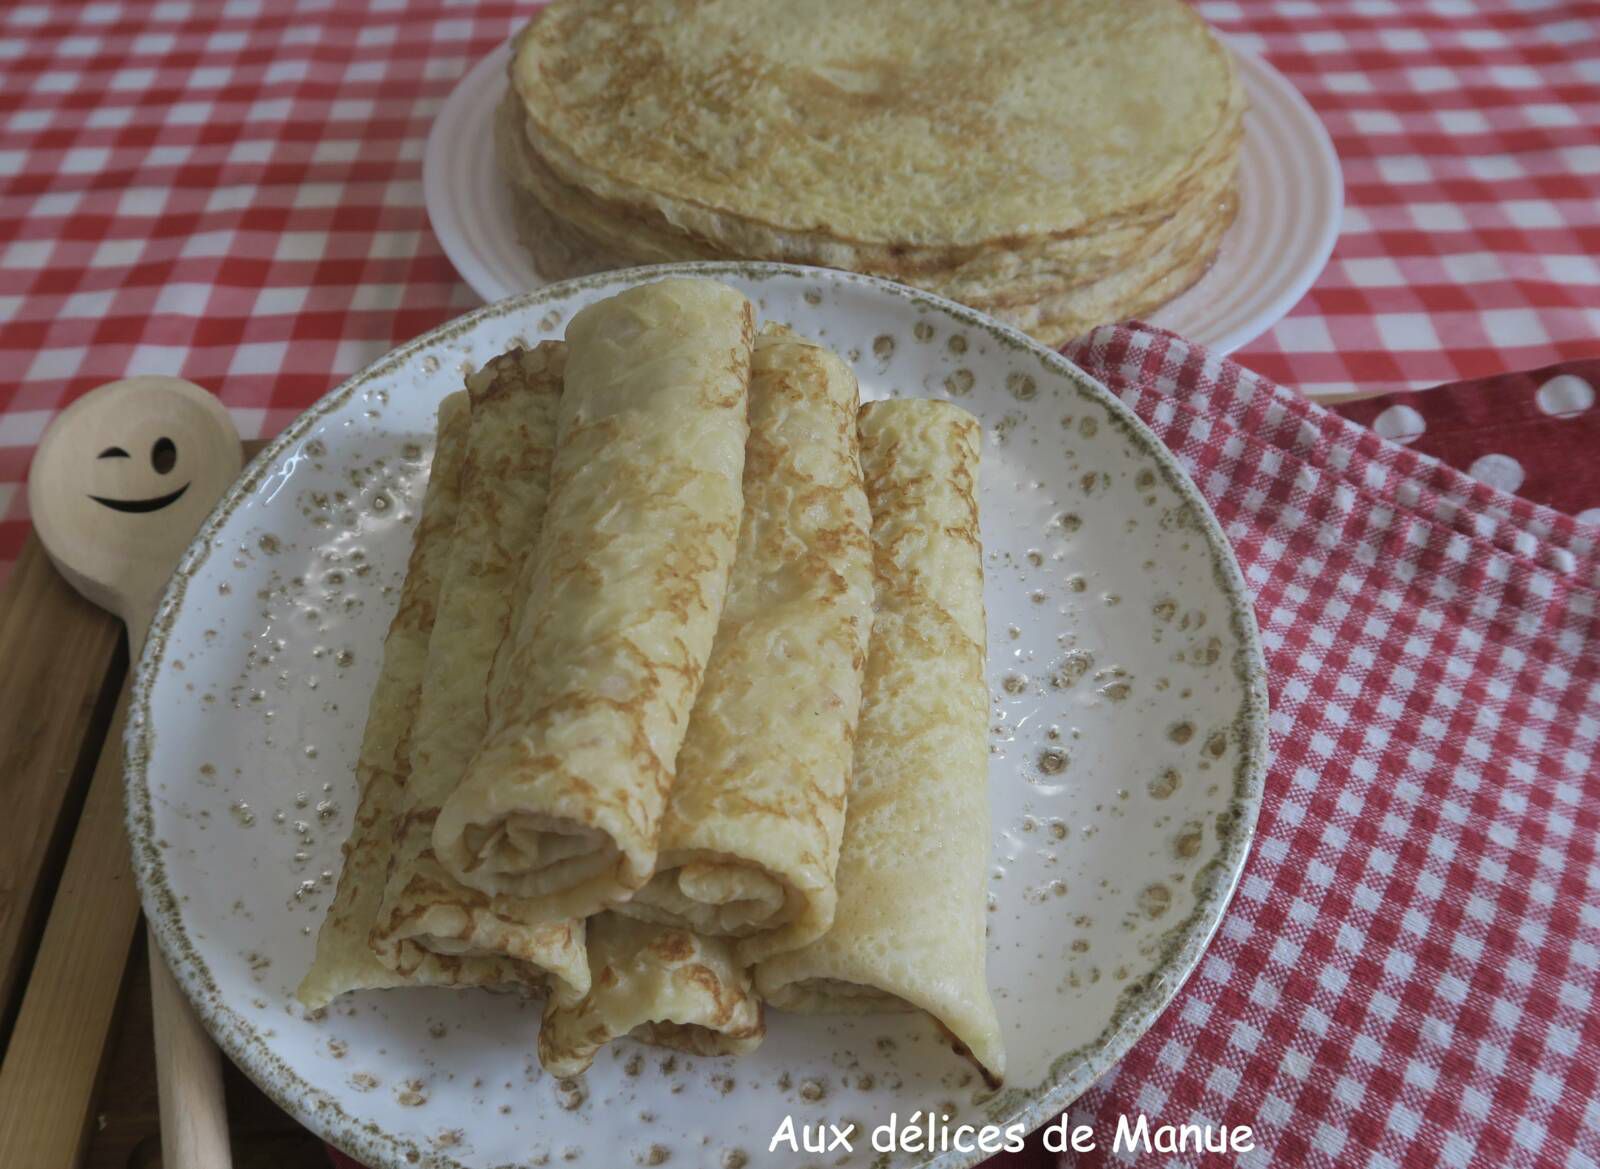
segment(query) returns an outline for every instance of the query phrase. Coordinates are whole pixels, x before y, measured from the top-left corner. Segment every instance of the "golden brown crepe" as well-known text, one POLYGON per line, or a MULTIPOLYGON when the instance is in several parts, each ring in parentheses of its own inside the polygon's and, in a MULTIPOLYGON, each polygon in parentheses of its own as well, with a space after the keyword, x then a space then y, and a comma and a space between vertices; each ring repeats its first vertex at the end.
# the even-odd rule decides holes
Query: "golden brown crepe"
POLYGON ((511 961, 486 966, 449 955, 426 955, 403 974, 385 967, 371 950, 367 940, 377 916, 409 768, 409 739, 418 704, 425 660, 459 503, 459 475, 467 444, 470 417, 467 394, 457 392, 441 402, 434 459, 397 612, 386 637, 379 677, 371 702, 356 770, 360 793, 350 837, 343 847, 344 863, 333 901, 319 933, 313 965, 296 992, 307 1008, 320 1008, 345 991, 412 985, 510 985, 533 989, 543 985, 543 973, 511 961))
POLYGON ((432 828, 442 802, 456 788, 487 727, 484 697, 496 651, 504 636, 527 561, 542 524, 549 484, 566 348, 560 342, 548 342, 528 351, 514 350, 495 358, 467 381, 473 408, 468 449, 460 474, 458 507, 412 735, 409 778, 403 792, 386 889, 370 941, 381 962, 404 975, 435 954, 460 955, 465 965, 488 971, 513 959, 546 970, 580 993, 589 985, 582 920, 548 920, 540 906, 508 897, 493 897, 458 883, 438 862, 432 850, 432 828))
POLYGON ((869 651, 849 804, 837 875, 838 903, 832 930, 808 946, 767 959, 756 967, 757 990, 777 1008, 803 1012, 864 1012, 921 1008, 948 1030, 996 1083, 1004 1072, 1002 1041, 985 974, 986 858, 989 836, 983 576, 976 496, 980 427, 974 418, 947 402, 899 400, 868 404, 860 412, 861 456, 872 520, 876 575, 876 612, 869 651))
POLYGON ((727 602, 682 749, 661 835, 656 875, 618 911, 715 935, 739 937, 739 960, 747 963, 820 937, 833 921, 834 883, 872 604, 872 556, 858 454, 856 378, 830 350, 770 324, 756 341, 750 393, 750 432, 744 472, 744 512, 727 602))
POLYGON ((735 961, 731 943, 724 939, 706 938, 687 930, 601 913, 589 921, 589 951, 592 973, 591 990, 583 996, 554 995, 547 1001, 538 1044, 540 1062, 547 1071, 560 1076, 578 1075, 589 1067, 598 1049, 622 1035, 700 1055, 744 1054, 756 1049, 765 1033, 762 1005, 752 992, 749 972, 735 961))
POLYGON ((1184 286, 1209 266, 1231 211, 1247 100, 1232 56, 1189 5, 1173 0, 1058 0, 1049 4, 974 4, 966 0, 867 0, 831 5, 765 0, 554 0, 514 39, 506 99, 495 119, 496 153, 512 191, 518 233, 546 278, 662 260, 755 259, 819 265, 881 275, 979 307, 1057 344, 1073 329, 1121 318, 1184 286), (1191 242, 1153 259, 1152 239, 1181 229, 1191 242))
POLYGON ((436 855, 457 880, 488 893, 538 899, 551 918, 583 916, 630 894, 650 878, 673 769, 723 606, 740 520, 753 309, 740 293, 709 280, 678 279, 638 286, 585 308, 572 318, 550 498, 527 590, 491 687, 489 732, 458 788, 444 803, 433 830, 436 855))

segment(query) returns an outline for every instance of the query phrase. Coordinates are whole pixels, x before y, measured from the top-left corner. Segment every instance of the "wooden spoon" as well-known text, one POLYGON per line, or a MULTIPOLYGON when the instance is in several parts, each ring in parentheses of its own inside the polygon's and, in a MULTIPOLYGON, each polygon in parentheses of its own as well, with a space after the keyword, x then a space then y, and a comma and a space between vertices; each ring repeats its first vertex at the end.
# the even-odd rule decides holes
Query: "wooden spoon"
MULTIPOLYGON (((189 382, 169 377, 134 377, 99 387, 74 402, 56 418, 40 442, 27 482, 35 531, 56 568, 81 594, 124 620, 131 662, 136 664, 162 591, 197 529, 242 468, 239 438, 227 412, 213 395, 189 382)), ((129 697, 125 686, 105 740, 0 1074, 0 1166, 68 1166, 81 1152, 94 1088, 139 911, 123 817, 122 740, 129 697)), ((164 1167, 168 1169, 226 1169, 231 1163, 218 1053, 183 996, 151 935, 149 944, 164 1167)))

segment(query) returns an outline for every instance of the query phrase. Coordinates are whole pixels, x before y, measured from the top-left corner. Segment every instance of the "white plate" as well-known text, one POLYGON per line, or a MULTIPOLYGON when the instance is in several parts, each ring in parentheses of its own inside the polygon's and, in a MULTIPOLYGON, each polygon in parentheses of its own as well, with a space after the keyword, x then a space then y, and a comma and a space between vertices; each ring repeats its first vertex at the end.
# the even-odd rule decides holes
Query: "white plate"
MULTIPOLYGON (((129 825, 145 908, 178 976, 221 1045, 264 1089, 306 1124, 373 1165, 497 1166, 553 1163, 614 1169, 660 1145, 680 1164, 703 1164, 735 1148, 766 1169, 810 1163, 765 1151, 780 1120, 876 1123, 934 1105, 967 1121, 1037 1125, 1053 1115, 1126 1050, 1173 996, 1217 925, 1247 853, 1265 770, 1265 679, 1249 599, 1219 528, 1176 461, 1122 405, 1061 357, 967 309, 871 278, 824 270, 748 264, 681 266, 725 279, 754 298, 762 314, 828 342, 855 365, 866 397, 953 395, 985 424, 981 488, 993 711, 990 973, 1009 1057, 1008 1087, 992 1096, 920 1016, 812 1019, 771 1013, 767 1042, 745 1060, 688 1058, 624 1043, 601 1055, 578 1097, 541 1074, 533 1055, 539 1008, 508 996, 434 989, 349 995, 321 1018, 308 1018, 291 996, 310 959, 357 795, 351 770, 427 471, 435 404, 472 368, 513 344, 559 336, 577 307, 664 270, 605 274, 483 308, 401 348, 322 399, 253 462, 187 554, 162 605, 139 668, 128 740, 129 825)), ((878 1164, 869 1149, 847 1164, 878 1164)))
MULTIPOLYGON (((1227 354, 1259 336, 1289 312, 1322 272, 1338 235, 1343 203, 1343 186, 1337 155, 1319 118, 1292 85, 1263 58, 1232 46, 1251 105, 1241 154, 1239 211, 1210 270, 1193 287, 1148 316, 1148 321, 1227 354)), ((509 50, 503 46, 481 61, 460 81, 433 122, 424 157, 424 196, 431 224, 448 257, 466 282, 488 302, 547 285, 517 240, 510 196, 496 166, 490 126, 494 109, 503 97, 509 50)))

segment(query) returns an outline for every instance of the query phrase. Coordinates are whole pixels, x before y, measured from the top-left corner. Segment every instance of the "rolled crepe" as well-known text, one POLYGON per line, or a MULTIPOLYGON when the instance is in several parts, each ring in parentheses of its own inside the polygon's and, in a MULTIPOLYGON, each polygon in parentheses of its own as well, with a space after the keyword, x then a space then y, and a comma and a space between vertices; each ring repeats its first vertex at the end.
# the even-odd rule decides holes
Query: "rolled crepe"
POLYGON ((762 1007, 752 991, 749 972, 735 961, 731 942, 604 912, 589 920, 589 952, 593 977, 589 993, 578 998, 554 995, 547 1000, 537 1049, 543 1068, 558 1076, 575 1076, 588 1068, 599 1049, 612 1040, 628 1034, 642 1041, 702 1055, 744 1054, 756 1049, 765 1033, 762 1007))
POLYGON ((851 790, 837 877, 838 903, 832 930, 809 946, 765 960, 756 967, 757 990, 776 1007, 799 1012, 870 1012, 918 1008, 930 1014, 996 1083, 1003 1075, 1004 1051, 985 973, 986 866, 989 832, 983 578, 976 498, 980 429, 973 417, 947 402, 900 400, 868 404, 860 411, 861 454, 875 545, 876 611, 869 650, 851 790))
POLYGON ((829 350, 769 324, 757 340, 752 366, 749 439, 744 470, 744 512, 726 605, 682 749, 662 828, 656 875, 617 911, 707 934, 737 936, 743 963, 802 945, 824 934, 833 921, 837 862, 872 607, 872 554, 856 432, 857 383, 849 368, 829 350))
POLYGON ((660 824, 677 756, 722 608, 739 529, 753 310, 739 293, 712 281, 677 279, 636 287, 583 309, 571 321, 550 498, 526 597, 489 696, 490 727, 482 746, 433 828, 436 856, 458 880, 483 892, 543 899, 551 918, 583 916, 638 889, 653 874, 660 824))
POLYGON ((457 392, 441 402, 435 454, 396 615, 390 625, 356 768, 360 793, 335 896, 319 932, 314 963, 296 992, 307 1008, 320 1008, 345 991, 412 985, 474 985, 507 983, 531 988, 544 982, 541 973, 511 962, 485 968, 448 954, 426 956, 403 974, 382 964, 367 943, 377 917, 409 766, 409 737, 418 704, 425 661, 458 507, 460 471, 467 445, 470 417, 467 394, 457 392))
POLYGON ((383 964, 404 975, 437 954, 461 956, 463 965, 488 972, 509 959, 545 970, 580 994, 589 985, 582 920, 548 920, 540 904, 507 897, 494 897, 458 883, 438 862, 432 850, 432 829, 442 803, 458 784, 488 725, 484 697, 496 651, 505 635, 519 582, 542 524, 548 490, 566 348, 552 341, 529 351, 516 350, 495 358, 467 381, 473 410, 468 448, 459 483, 459 502, 412 735, 409 777, 402 794, 386 888, 370 943, 383 964))

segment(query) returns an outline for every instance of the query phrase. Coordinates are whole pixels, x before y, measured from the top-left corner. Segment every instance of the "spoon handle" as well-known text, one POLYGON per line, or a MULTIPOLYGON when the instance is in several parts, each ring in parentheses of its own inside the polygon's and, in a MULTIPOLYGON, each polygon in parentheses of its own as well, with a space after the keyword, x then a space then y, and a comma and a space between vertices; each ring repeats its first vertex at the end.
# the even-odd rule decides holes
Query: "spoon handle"
POLYGON ((172 1169, 225 1169, 232 1164, 219 1054, 169 970, 152 932, 148 939, 156 1057, 159 1090, 163 1165, 172 1169))
MULTIPOLYGON (((168 966, 152 928, 147 928, 163 1169, 230 1169, 232 1163, 220 1055, 168 966)), ((159 601, 159 594, 144 599, 127 598, 122 614, 128 635, 130 664, 138 662, 159 601)), ((120 731, 104 748, 120 764, 122 737, 120 731)), ((133 680, 131 667, 127 687, 131 691, 133 680)))

